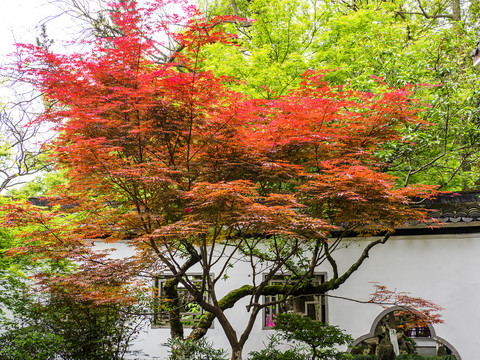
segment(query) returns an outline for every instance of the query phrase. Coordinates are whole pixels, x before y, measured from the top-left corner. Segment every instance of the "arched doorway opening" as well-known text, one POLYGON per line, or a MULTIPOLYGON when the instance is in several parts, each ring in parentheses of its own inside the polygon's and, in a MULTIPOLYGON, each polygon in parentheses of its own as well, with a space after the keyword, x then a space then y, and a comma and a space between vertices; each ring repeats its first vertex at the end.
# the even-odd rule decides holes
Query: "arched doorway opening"
POLYGON ((375 354, 383 340, 384 342, 390 339, 390 329, 395 329, 398 346, 400 353, 407 353, 411 354, 415 353, 428 356, 443 355, 451 355, 455 356, 456 360, 462 360, 461 356, 455 348, 446 340, 436 335, 435 329, 431 323, 421 327, 408 328, 404 326, 406 319, 398 315, 404 309, 399 307, 392 307, 385 310, 378 315, 372 324, 370 332, 358 338, 354 341, 350 350, 354 354, 375 354))

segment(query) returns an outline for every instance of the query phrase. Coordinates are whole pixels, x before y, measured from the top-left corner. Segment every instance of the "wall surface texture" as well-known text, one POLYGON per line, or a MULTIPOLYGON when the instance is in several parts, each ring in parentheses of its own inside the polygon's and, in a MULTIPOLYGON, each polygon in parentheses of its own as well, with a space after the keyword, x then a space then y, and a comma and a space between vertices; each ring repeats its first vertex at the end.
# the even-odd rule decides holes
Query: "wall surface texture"
MULTIPOLYGON (((480 356, 480 339, 476 332, 480 316, 480 277, 480 233, 463 233, 457 232, 452 234, 392 236, 385 245, 379 245, 372 250, 370 258, 366 260, 360 269, 339 289, 330 295, 367 301, 374 290, 373 281, 386 286, 391 290, 410 292, 412 296, 419 297, 432 301, 444 308, 442 313, 445 323, 433 326, 435 335, 457 351, 462 360, 477 360, 480 356)), ((344 329, 356 339, 369 333, 374 322, 385 309, 380 306, 333 298, 327 298, 327 313, 329 323, 344 329)), ((166 358, 166 349, 162 344, 169 338, 169 329, 153 328, 147 325, 132 348, 144 353, 137 358, 166 358)), ((365 240, 352 239, 345 248, 340 249, 341 257, 338 263, 340 270, 345 270, 348 265, 353 263, 366 244, 365 240)), ((246 346, 245 356, 249 351, 261 349, 271 331, 262 329, 262 322, 259 318, 246 346)), ((243 331, 245 324, 246 302, 240 302, 232 309, 226 311, 227 316, 231 319, 239 331, 243 331)), ((219 324, 215 323, 213 328, 207 334, 208 340, 214 343, 215 347, 229 349, 228 343, 219 324)), ((242 286, 248 279, 248 267, 239 263, 229 274, 229 282, 242 286)), ((120 244, 116 256, 128 255, 129 251, 127 244, 120 244)), ((327 278, 331 277, 330 269, 319 267, 318 272, 327 272, 327 278)), ((226 282, 224 289, 219 287, 219 291, 227 294, 226 282)))

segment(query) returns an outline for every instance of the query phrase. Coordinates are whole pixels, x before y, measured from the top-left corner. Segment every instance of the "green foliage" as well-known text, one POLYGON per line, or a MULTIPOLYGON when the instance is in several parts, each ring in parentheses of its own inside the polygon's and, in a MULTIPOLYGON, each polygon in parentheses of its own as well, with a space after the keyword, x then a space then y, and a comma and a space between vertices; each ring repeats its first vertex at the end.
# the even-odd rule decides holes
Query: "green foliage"
POLYGON ((439 356, 425 356, 417 354, 399 354, 401 355, 397 356, 397 360, 456 360, 455 356, 451 355, 439 356))
POLYGON ((12 155, 12 151, 11 148, 8 143, 3 136, 0 135, 0 164, 2 164, 9 160, 12 155))
POLYGON ((65 171, 57 171, 55 172, 50 172, 38 177, 19 188, 8 189, 8 195, 16 199, 26 199, 30 197, 34 197, 43 196, 47 194, 51 191, 57 186, 66 184, 65 171))
MULTIPOLYGON (((251 25, 240 30, 238 42, 240 46, 237 50, 223 45, 215 44, 205 50, 204 55, 207 60, 207 69, 219 74, 230 76, 235 80, 231 85, 236 89, 256 97, 267 98, 274 98, 286 93, 291 88, 298 86, 301 80, 301 75, 310 68, 311 46, 319 31, 319 20, 318 5, 321 1, 286 0, 276 1, 274 6, 267 0, 254 0, 249 2, 237 1, 240 16, 254 20, 251 25)), ((207 12, 215 14, 228 12, 230 8, 224 2, 216 1, 204 1, 207 12)), ((234 25, 228 25, 225 30, 237 32, 234 25)))
MULTIPOLYGON (((397 360, 455 360, 455 356, 451 355, 439 356, 425 356, 417 354, 399 354, 401 355, 397 356, 397 360)), ((375 355, 353 355, 353 360, 377 360, 377 356, 375 355)))
POLYGON ((317 322, 307 317, 296 314, 284 313, 286 314, 279 314, 276 318, 275 330, 281 333, 284 338, 289 341, 294 340, 304 342, 313 348, 320 347, 332 347, 335 345, 346 345, 352 341, 351 336, 343 334, 343 332, 336 327, 317 322))
MULTIPOLYGON (((0 286, 4 287, 4 291, 0 292, 0 304, 8 305, 11 297, 16 298, 15 294, 26 285, 28 275, 34 269, 39 272, 49 273, 53 271, 67 271, 73 267, 68 261, 42 261, 37 258, 35 254, 27 254, 12 256, 9 253, 10 250, 24 245, 25 238, 21 235, 30 232, 37 228, 36 226, 23 224, 24 225, 13 227, 0 229, 0 286)), ((64 183, 63 173, 51 172, 40 177, 18 189, 9 189, 9 197, 0 197, 0 206, 7 206, 15 203, 17 201, 12 199, 27 199, 34 196, 41 196, 52 190, 54 186, 64 183)), ((2 211, 0 211, 0 218, 6 214, 2 211)), ((65 217, 62 221, 68 219, 65 217)))
MULTIPOLYGON (((9 250, 22 245, 24 238, 20 235, 37 227, 34 225, 22 225, 14 228, 0 229, 0 305, 3 312, 0 317, 0 327, 3 331, 0 335, 0 342, 3 346, 0 350, 0 360, 14 359, 77 360, 108 360, 123 359, 131 340, 136 336, 142 317, 136 315, 134 311, 143 309, 118 305, 98 305, 90 301, 77 299, 67 295, 66 291, 45 288, 43 294, 36 292, 41 288, 30 279, 29 275, 35 272, 41 272, 47 274, 68 274, 75 267, 71 262, 64 260, 42 260, 39 254, 29 253, 13 256, 9 254, 9 250)), ((42 192, 47 190, 53 183, 61 182, 60 176, 50 173, 42 181, 42 192)), ((24 197, 32 196, 31 187, 27 187, 17 193, 24 197)), ((15 202, 8 198, 0 198, 1 205, 8 205, 15 202)))
MULTIPOLYGON (((382 153, 386 168, 398 177, 399 184, 412 183, 437 184, 450 191, 474 189, 480 186, 479 150, 480 92, 477 70, 473 69, 469 53, 476 46, 480 29, 476 16, 480 7, 477 1, 462 9, 464 22, 425 18, 408 12, 421 13, 415 3, 403 1, 381 2, 368 2, 356 1, 352 6, 348 3, 311 0, 281 0, 273 6, 266 0, 236 0, 239 16, 254 20, 249 26, 228 24, 225 29, 238 34, 238 48, 215 44, 205 50, 206 68, 218 75, 226 75, 232 78, 229 86, 255 96, 274 98, 285 94, 288 89, 299 85, 301 73, 307 69, 331 69, 325 79, 332 83, 374 93, 382 86, 400 88, 408 84, 413 85, 417 97, 425 108, 422 118, 426 121, 423 126, 405 127, 402 140, 390 143, 382 153)), ((203 5, 209 15, 233 13, 229 0, 203 0, 203 5)), ((422 2, 427 13, 448 13, 449 6, 439 6, 440 2, 422 2)))
MULTIPOLYGON (((21 245, 21 239, 17 236, 22 229, 20 226, 14 229, 0 229, 0 286, 4 289, 0 293, 0 304, 4 304, 8 302, 12 296, 10 290, 17 293, 17 286, 22 286, 26 280, 28 271, 35 267, 38 269, 44 269, 46 265, 40 262, 35 262, 31 256, 25 255, 27 256, 13 257, 8 255, 9 250, 13 248, 21 245)), ((2 205, 9 202, 9 200, 0 196, 0 205, 2 205)), ((3 216, 3 212, 0 212, 0 216, 3 216)))
MULTIPOLYGON (((33 273, 33 269, 38 272, 50 273, 54 271, 58 271, 65 272, 72 268, 72 263, 63 260, 57 261, 46 261, 40 260, 38 255, 31 253, 25 253, 13 256, 9 252, 13 249, 24 245, 25 238, 22 234, 31 232, 36 229, 45 230, 43 227, 30 224, 23 224, 15 227, 1 228, 0 231, 0 286, 4 287, 4 291, 0 292, 0 304, 4 304, 11 297, 13 293, 19 291, 16 285, 20 288, 26 285, 28 274, 33 273)), ((17 203, 9 197, 0 197, 0 206, 7 206, 17 203)), ((5 212, 0 211, 0 217, 5 216, 5 212)))
POLYGON ((278 314, 275 320, 276 322, 274 329, 278 335, 271 338, 269 343, 266 348, 258 352, 253 352, 249 354, 252 355, 251 360, 257 360, 276 359, 281 360, 326 359, 352 359, 351 355, 338 350, 336 347, 350 344, 353 340, 349 335, 345 334, 337 327, 314 321, 307 317, 296 314, 285 313, 283 314, 278 314), (284 351, 280 351, 276 348, 282 340, 290 344, 292 343, 297 344, 294 348, 284 351))
POLYGON ((277 348, 282 344, 282 339, 279 334, 275 334, 270 337, 269 342, 263 350, 250 352, 249 355, 251 356, 250 360, 305 360, 309 359, 309 355, 304 352, 304 348, 297 345, 292 348, 282 351, 277 348))
POLYGON ((0 334, 0 341, 2 345, 0 352, 0 360, 14 359, 77 360, 116 360, 123 359, 130 343, 138 331, 139 320, 130 313, 134 309, 117 306, 94 306, 89 302, 75 300, 60 293, 42 297, 28 293, 28 288, 25 284, 20 290, 17 283, 10 286, 17 286, 16 290, 6 287, 11 297, 5 304, 10 313, 0 319, 0 325, 5 331, 0 334))
POLYGON ((183 340, 176 338, 170 339, 164 345, 170 348, 169 353, 169 360, 189 360, 193 359, 198 360, 227 360, 227 353, 222 349, 215 349, 212 344, 208 342, 204 339, 196 340, 187 339, 183 340))
POLYGON ((0 360, 54 360, 58 359, 57 354, 61 353, 65 345, 65 343, 62 337, 51 333, 46 333, 41 331, 33 326, 22 327, 19 326, 15 327, 10 327, 5 334, 0 335, 0 340, 2 344, 0 348, 0 360))

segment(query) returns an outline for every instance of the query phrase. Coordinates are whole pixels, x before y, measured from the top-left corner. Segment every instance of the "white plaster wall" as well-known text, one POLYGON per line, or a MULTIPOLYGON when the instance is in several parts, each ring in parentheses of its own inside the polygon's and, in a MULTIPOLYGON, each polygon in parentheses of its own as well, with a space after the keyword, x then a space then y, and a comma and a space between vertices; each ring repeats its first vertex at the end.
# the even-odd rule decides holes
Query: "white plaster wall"
MULTIPOLYGON (((330 294, 361 300, 368 300, 375 287, 370 282, 377 282, 393 290, 410 292, 412 296, 428 299, 445 308, 442 313, 445 324, 434 325, 436 335, 444 339, 454 346, 464 360, 477 360, 480 356, 480 338, 475 334, 480 317, 480 310, 477 306, 480 302, 480 262, 478 258, 480 254, 480 234, 447 234, 449 235, 392 236, 385 245, 380 245, 372 249, 370 258, 366 260, 360 269, 339 289, 330 294)), ((329 322, 344 329, 355 338, 367 334, 374 320, 384 309, 378 305, 368 304, 359 304, 354 302, 329 298, 327 311, 329 322)), ((148 325, 132 348, 142 350, 151 357, 166 358, 166 348, 161 346, 169 337, 169 329, 152 329, 148 325)), ((339 270, 346 270, 347 266, 353 263, 366 244, 365 240, 351 241, 348 247, 337 251, 339 270)), ((228 292, 227 284, 243 285, 248 278, 248 268, 246 264, 239 263, 229 273, 230 277, 226 283, 220 283, 217 290, 220 296, 228 292)), ((261 349, 271 331, 262 329, 260 315, 245 348, 245 356, 249 351, 261 349)), ((243 331, 247 320, 245 312, 246 301, 238 303, 234 308, 226 311, 226 315, 231 319, 239 333, 243 331)), ((218 322, 208 333, 208 340, 214 342, 215 347, 229 349, 228 343, 218 322)), ((121 257, 129 254, 128 244, 121 244, 115 256, 121 257)), ((327 267, 319 267, 318 272, 327 271, 329 279, 332 275, 327 267)))
MULTIPOLYGON (((444 324, 434 325, 436 335, 444 339, 456 348, 463 360, 477 360, 480 356, 480 341, 475 333, 480 315, 477 305, 480 301, 480 262, 478 258, 480 254, 480 234, 450 234, 444 235, 405 236, 392 237, 385 245, 374 248, 370 257, 356 273, 339 289, 331 294, 364 300, 369 298, 369 294, 374 290, 369 282, 376 281, 392 290, 411 292, 411 296, 420 297, 432 301, 444 308, 441 313, 445 322, 444 324)), ((375 318, 383 309, 375 305, 364 305, 341 301, 329 300, 329 308, 330 322, 345 329, 355 338, 368 333, 375 318)), ((360 251, 364 244, 360 241, 342 251, 342 258, 347 260, 343 264, 349 263, 360 251)))

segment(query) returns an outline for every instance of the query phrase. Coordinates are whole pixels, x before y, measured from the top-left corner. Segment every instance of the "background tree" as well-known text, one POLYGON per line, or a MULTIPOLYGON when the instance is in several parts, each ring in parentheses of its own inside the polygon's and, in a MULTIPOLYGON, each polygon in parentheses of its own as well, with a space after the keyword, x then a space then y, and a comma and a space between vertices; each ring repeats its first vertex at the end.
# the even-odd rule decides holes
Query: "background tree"
POLYGON ((73 298, 69 294, 62 291, 54 292, 50 291, 42 295, 32 293, 28 282, 24 281, 4 287, 4 296, 9 299, 2 304, 11 312, 0 319, 3 331, 0 337, 2 348, 0 352, 0 359, 4 360, 39 359, 49 360, 58 359, 79 359, 117 360, 124 359, 134 338, 135 339, 144 323, 144 318, 138 314, 143 311, 138 305, 135 309, 135 316, 131 316, 134 311, 131 306, 126 306, 109 304, 99 305, 73 298))
MULTIPOLYGON (((20 256, 10 257, 9 252, 24 245, 20 234, 34 230, 35 224, 25 225, 0 229, 0 285, 2 289, 0 297, 0 324, 2 331, 0 338, 2 345, 0 352, 0 359, 10 360, 39 359, 45 360, 64 359, 123 359, 128 352, 131 343, 136 337, 150 312, 146 307, 151 303, 137 294, 135 307, 129 300, 121 301, 114 297, 100 304, 88 299, 76 296, 75 287, 64 282, 60 285, 35 283, 31 276, 35 274, 55 274, 66 278, 72 272, 76 273, 76 279, 92 289, 98 290, 106 286, 103 280, 91 276, 81 279, 77 267, 67 260, 53 259, 40 259, 34 254, 24 253, 20 256)), ((63 180, 56 173, 49 173, 18 189, 14 189, 13 194, 17 199, 27 199, 37 206, 49 204, 44 198, 32 197, 45 195, 63 180)), ((0 203, 7 208, 15 205, 16 201, 9 197, 1 197, 0 203)), ((108 280, 108 286, 112 291, 112 280, 108 280)), ((0 212, 0 217, 6 216, 4 212, 0 212)), ((121 276, 117 276, 117 281, 121 281, 121 276)))
POLYGON ((239 35, 239 47, 233 48, 215 44, 205 51, 205 67, 218 75, 228 75, 238 80, 230 85, 260 97, 273 98, 283 95, 291 87, 299 85, 303 71, 307 69, 337 69, 327 75, 330 82, 375 93, 378 84, 375 78, 382 78, 389 86, 400 87, 406 84, 414 85, 417 96, 430 107, 420 116, 432 125, 427 128, 407 127, 403 130, 403 137, 409 140, 404 146, 401 142, 393 143, 384 150, 383 157, 389 165, 388 171, 398 176, 402 184, 427 182, 437 184, 447 190, 466 190, 475 188, 478 181, 478 91, 477 71, 472 68, 469 54, 478 41, 477 2, 472 2, 458 15, 458 2, 419 2, 399 1, 387 2, 292 0, 277 1, 274 6, 265 0, 202 1, 207 14, 215 15, 237 13, 246 18, 256 19, 250 23, 229 24, 227 29, 239 35))
POLYGON ((37 116, 33 110, 35 106, 29 101, 24 101, 20 101, 14 105, 10 104, 6 105, 0 112, 0 192, 3 193, 7 190, 32 180, 34 176, 48 170, 48 165, 46 161, 46 154, 45 150, 41 148, 41 142, 45 141, 47 135, 39 125, 25 126, 37 116))
MULTIPOLYGON (((172 274, 172 292, 167 301, 175 301, 175 285, 180 283, 207 313, 192 332, 191 337, 202 337, 216 318, 231 345, 232 359, 238 360, 261 309, 272 304, 261 302, 261 296, 276 294, 288 295, 321 294, 339 287, 362 265, 373 247, 386 242, 395 227, 412 218, 423 218, 426 213, 410 206, 410 196, 423 194, 429 187, 395 188, 393 177, 381 171, 386 165, 378 151, 392 141, 409 142, 399 131, 405 126, 422 128, 418 106, 407 86, 397 91, 379 83, 374 94, 331 85, 325 79, 329 73, 308 71, 298 79, 298 87, 277 98, 253 97, 226 87, 236 79, 215 76, 205 68, 202 49, 213 43, 236 44, 237 38, 218 29, 218 25, 242 20, 235 17, 216 17, 206 21, 194 7, 184 7, 184 18, 173 16, 160 19, 151 16, 165 4, 159 0, 146 9, 137 9, 134 2, 121 2, 113 5, 111 19, 124 36, 93 40, 82 54, 65 55, 53 53, 44 47, 25 45, 21 48, 27 54, 19 65, 22 78, 34 85, 52 105, 37 121, 54 123, 58 136, 51 147, 58 167, 66 171, 70 183, 59 189, 64 209, 54 208, 49 212, 33 207, 8 206, 7 225, 35 224, 33 230, 23 233, 23 245, 9 252, 16 255, 33 254, 39 259, 68 260, 78 264, 79 272, 59 276, 44 274, 41 284, 47 287, 68 286, 69 293, 95 303, 129 300, 127 283, 166 270, 172 274), (357 260, 351 264, 338 264, 334 256, 349 231, 380 235, 367 244, 357 260), (91 238, 112 242, 127 239, 136 251, 132 258, 113 261, 96 252, 91 238), (232 291, 223 296, 217 292, 218 282, 228 280, 228 271, 240 261, 250 264, 250 283, 232 285, 232 291), (153 61, 160 47, 151 34, 165 31, 182 46, 172 62, 153 61), (235 306, 240 299, 248 299, 248 320, 243 330, 235 329, 226 311, 235 306), (332 268, 333 277, 321 285, 313 282, 315 268, 326 263, 332 268), (280 273, 290 280, 283 285, 271 285, 270 281, 280 273), (188 272, 196 266, 202 273, 202 281, 196 283, 188 272), (172 22, 189 24, 179 33, 170 32, 172 22)), ((183 331, 174 306, 170 312, 173 336, 182 337, 183 331)))

